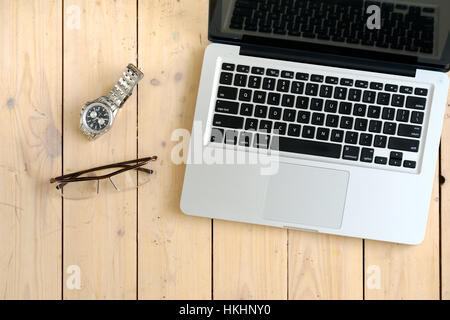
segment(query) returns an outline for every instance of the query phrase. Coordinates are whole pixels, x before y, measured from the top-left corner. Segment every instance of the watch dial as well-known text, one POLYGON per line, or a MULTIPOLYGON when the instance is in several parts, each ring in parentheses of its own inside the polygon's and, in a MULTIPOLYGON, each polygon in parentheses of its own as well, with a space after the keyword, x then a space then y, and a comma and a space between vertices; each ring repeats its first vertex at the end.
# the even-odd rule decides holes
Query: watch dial
POLYGON ((90 129, 94 130, 95 131, 101 131, 107 127, 110 122, 110 113, 109 113, 107 108, 104 106, 98 104, 91 107, 87 110, 85 115, 86 123, 90 129))

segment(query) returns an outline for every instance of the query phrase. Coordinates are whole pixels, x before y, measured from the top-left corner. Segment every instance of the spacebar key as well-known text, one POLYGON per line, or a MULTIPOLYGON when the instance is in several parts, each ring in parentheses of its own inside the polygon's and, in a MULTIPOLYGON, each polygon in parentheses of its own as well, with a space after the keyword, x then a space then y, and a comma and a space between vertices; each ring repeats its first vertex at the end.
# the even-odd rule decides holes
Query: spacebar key
POLYGON ((342 146, 338 144, 327 143, 307 140, 295 139, 283 137, 277 137, 278 139, 274 138, 272 144, 271 149, 280 151, 311 155, 327 157, 332 158, 340 158, 342 146))

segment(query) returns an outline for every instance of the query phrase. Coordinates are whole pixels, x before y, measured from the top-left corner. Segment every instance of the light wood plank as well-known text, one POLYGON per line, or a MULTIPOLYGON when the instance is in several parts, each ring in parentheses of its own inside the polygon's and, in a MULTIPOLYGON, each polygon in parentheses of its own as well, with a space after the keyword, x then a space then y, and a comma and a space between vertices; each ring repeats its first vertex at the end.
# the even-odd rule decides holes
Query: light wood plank
POLYGON ((62 69, 61 2, 44 0, 35 1, 1 0, 0 5, 0 71, 0 232, 0 299, 59 299, 61 294, 61 200, 49 182, 50 177, 61 174, 61 112, 62 88, 61 73, 62 69))
POLYGON ((432 196, 425 239, 420 245, 412 246, 371 241, 365 241, 365 258, 366 284, 369 277, 374 276, 377 269, 380 271, 380 287, 366 285, 365 295, 366 299, 439 299, 439 289, 440 285, 439 274, 439 191, 438 178, 439 166, 437 166, 436 175, 432 196))
MULTIPOLYGON (((119 112, 111 131, 95 141, 88 141, 79 131, 79 114, 83 103, 108 93, 121 76, 128 63, 136 63, 137 45, 137 37, 136 22, 137 16, 135 0, 100 1, 82 0, 66 0, 65 5, 64 57, 64 172, 68 173, 105 164, 128 160, 136 158, 136 123, 137 109, 136 94, 132 96, 119 112), (81 13, 81 21, 79 30, 73 16, 78 11, 77 6, 81 13)), ((73 264, 81 268, 81 290, 71 290, 64 284, 64 299, 136 299, 136 191, 117 193, 107 180, 100 183, 100 194, 97 198, 80 201, 64 200, 64 271, 73 264)), ((64 273, 64 282, 68 277, 68 273, 64 273)))
POLYGON ((446 178, 446 182, 441 185, 441 272, 442 276, 441 281, 442 299, 450 300, 450 87, 449 90, 449 94, 444 122, 444 127, 441 142, 441 175, 446 178))
POLYGON ((214 220, 214 299, 287 299, 287 231, 282 229, 214 220))
POLYGON ((139 85, 139 155, 144 156, 156 154, 160 157, 155 166, 157 172, 153 181, 147 186, 139 190, 138 209, 139 219, 139 274, 138 287, 140 299, 207 299, 211 297, 211 220, 188 217, 182 214, 179 205, 184 173, 184 166, 171 163, 171 150, 176 143, 169 140, 174 130, 180 128, 191 129, 198 85, 204 49, 207 44, 207 0, 189 1, 165 0, 163 1, 139 1, 139 64, 148 77, 139 85))
POLYGON ((289 230, 289 299, 363 299, 362 250, 362 240, 358 239, 317 234, 299 231, 289 230))

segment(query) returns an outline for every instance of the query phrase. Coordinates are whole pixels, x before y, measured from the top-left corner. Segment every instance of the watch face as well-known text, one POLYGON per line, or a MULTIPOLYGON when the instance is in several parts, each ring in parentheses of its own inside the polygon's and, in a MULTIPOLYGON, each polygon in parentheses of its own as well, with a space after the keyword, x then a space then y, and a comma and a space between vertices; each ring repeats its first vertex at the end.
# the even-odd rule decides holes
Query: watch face
POLYGON ((88 107, 85 113, 85 121, 87 125, 91 130, 96 131, 101 131, 105 129, 109 125, 111 118, 110 112, 108 108, 101 104, 95 104, 88 107))

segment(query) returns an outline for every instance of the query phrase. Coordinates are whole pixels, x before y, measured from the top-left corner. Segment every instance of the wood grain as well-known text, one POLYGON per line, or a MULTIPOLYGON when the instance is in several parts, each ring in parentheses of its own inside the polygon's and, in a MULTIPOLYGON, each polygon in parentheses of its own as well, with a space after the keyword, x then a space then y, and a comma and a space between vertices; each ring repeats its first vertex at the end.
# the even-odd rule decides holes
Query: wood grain
POLYGON ((147 186, 139 190, 138 206, 139 218, 139 282, 139 299, 211 299, 211 222, 207 219, 194 218, 182 215, 179 204, 184 174, 184 166, 174 164, 171 159, 171 151, 176 142, 169 140, 174 130, 179 129, 191 130, 204 49, 207 44, 207 0, 191 1, 162 0, 160 1, 139 1, 139 66, 147 76, 139 87, 139 122, 138 127, 139 155, 143 156, 157 154, 160 160, 155 164, 156 174, 154 180, 147 186))
POLYGON ((362 250, 362 240, 358 239, 317 234, 299 231, 289 230, 289 299, 363 299, 362 250))
MULTIPOLYGON (((136 0, 99 1, 83 0, 67 0, 65 4, 64 49, 64 171, 67 173, 102 165, 136 158, 136 121, 137 111, 136 94, 132 96, 119 112, 111 131, 97 140, 89 142, 79 131, 79 117, 82 104, 108 93, 120 78, 128 63, 136 63, 137 47, 137 36, 136 23, 137 15, 136 0), (79 30, 72 19, 77 7, 79 8, 82 16, 79 30)), ((64 299, 136 299, 136 191, 116 192, 107 180, 100 183, 100 194, 97 198, 80 201, 64 200, 64 271, 73 264, 81 268, 81 290, 71 290, 64 284, 64 299)), ((65 271, 64 282, 69 277, 65 271)))
POLYGON ((420 245, 413 246, 385 243, 377 241, 365 241, 365 260, 366 280, 375 273, 369 271, 375 267, 380 271, 381 280, 379 288, 365 286, 365 295, 366 299, 439 299, 440 282, 439 275, 439 186, 438 181, 439 165, 437 165, 436 172, 436 176, 431 201, 426 234, 425 239, 420 245))
POLYGON ((32 1, 2 0, 0 4, 0 39, 2 44, 0 50, 0 186, 0 299, 58 299, 61 295, 61 200, 49 181, 50 177, 61 173, 61 65, 61 50, 62 46, 61 33, 61 1, 32 1))
POLYGON ((441 142, 441 175, 447 180, 441 186, 441 192, 440 196, 441 206, 441 283, 442 299, 450 300, 450 87, 449 90, 449 94, 444 121, 444 125, 441 142))

